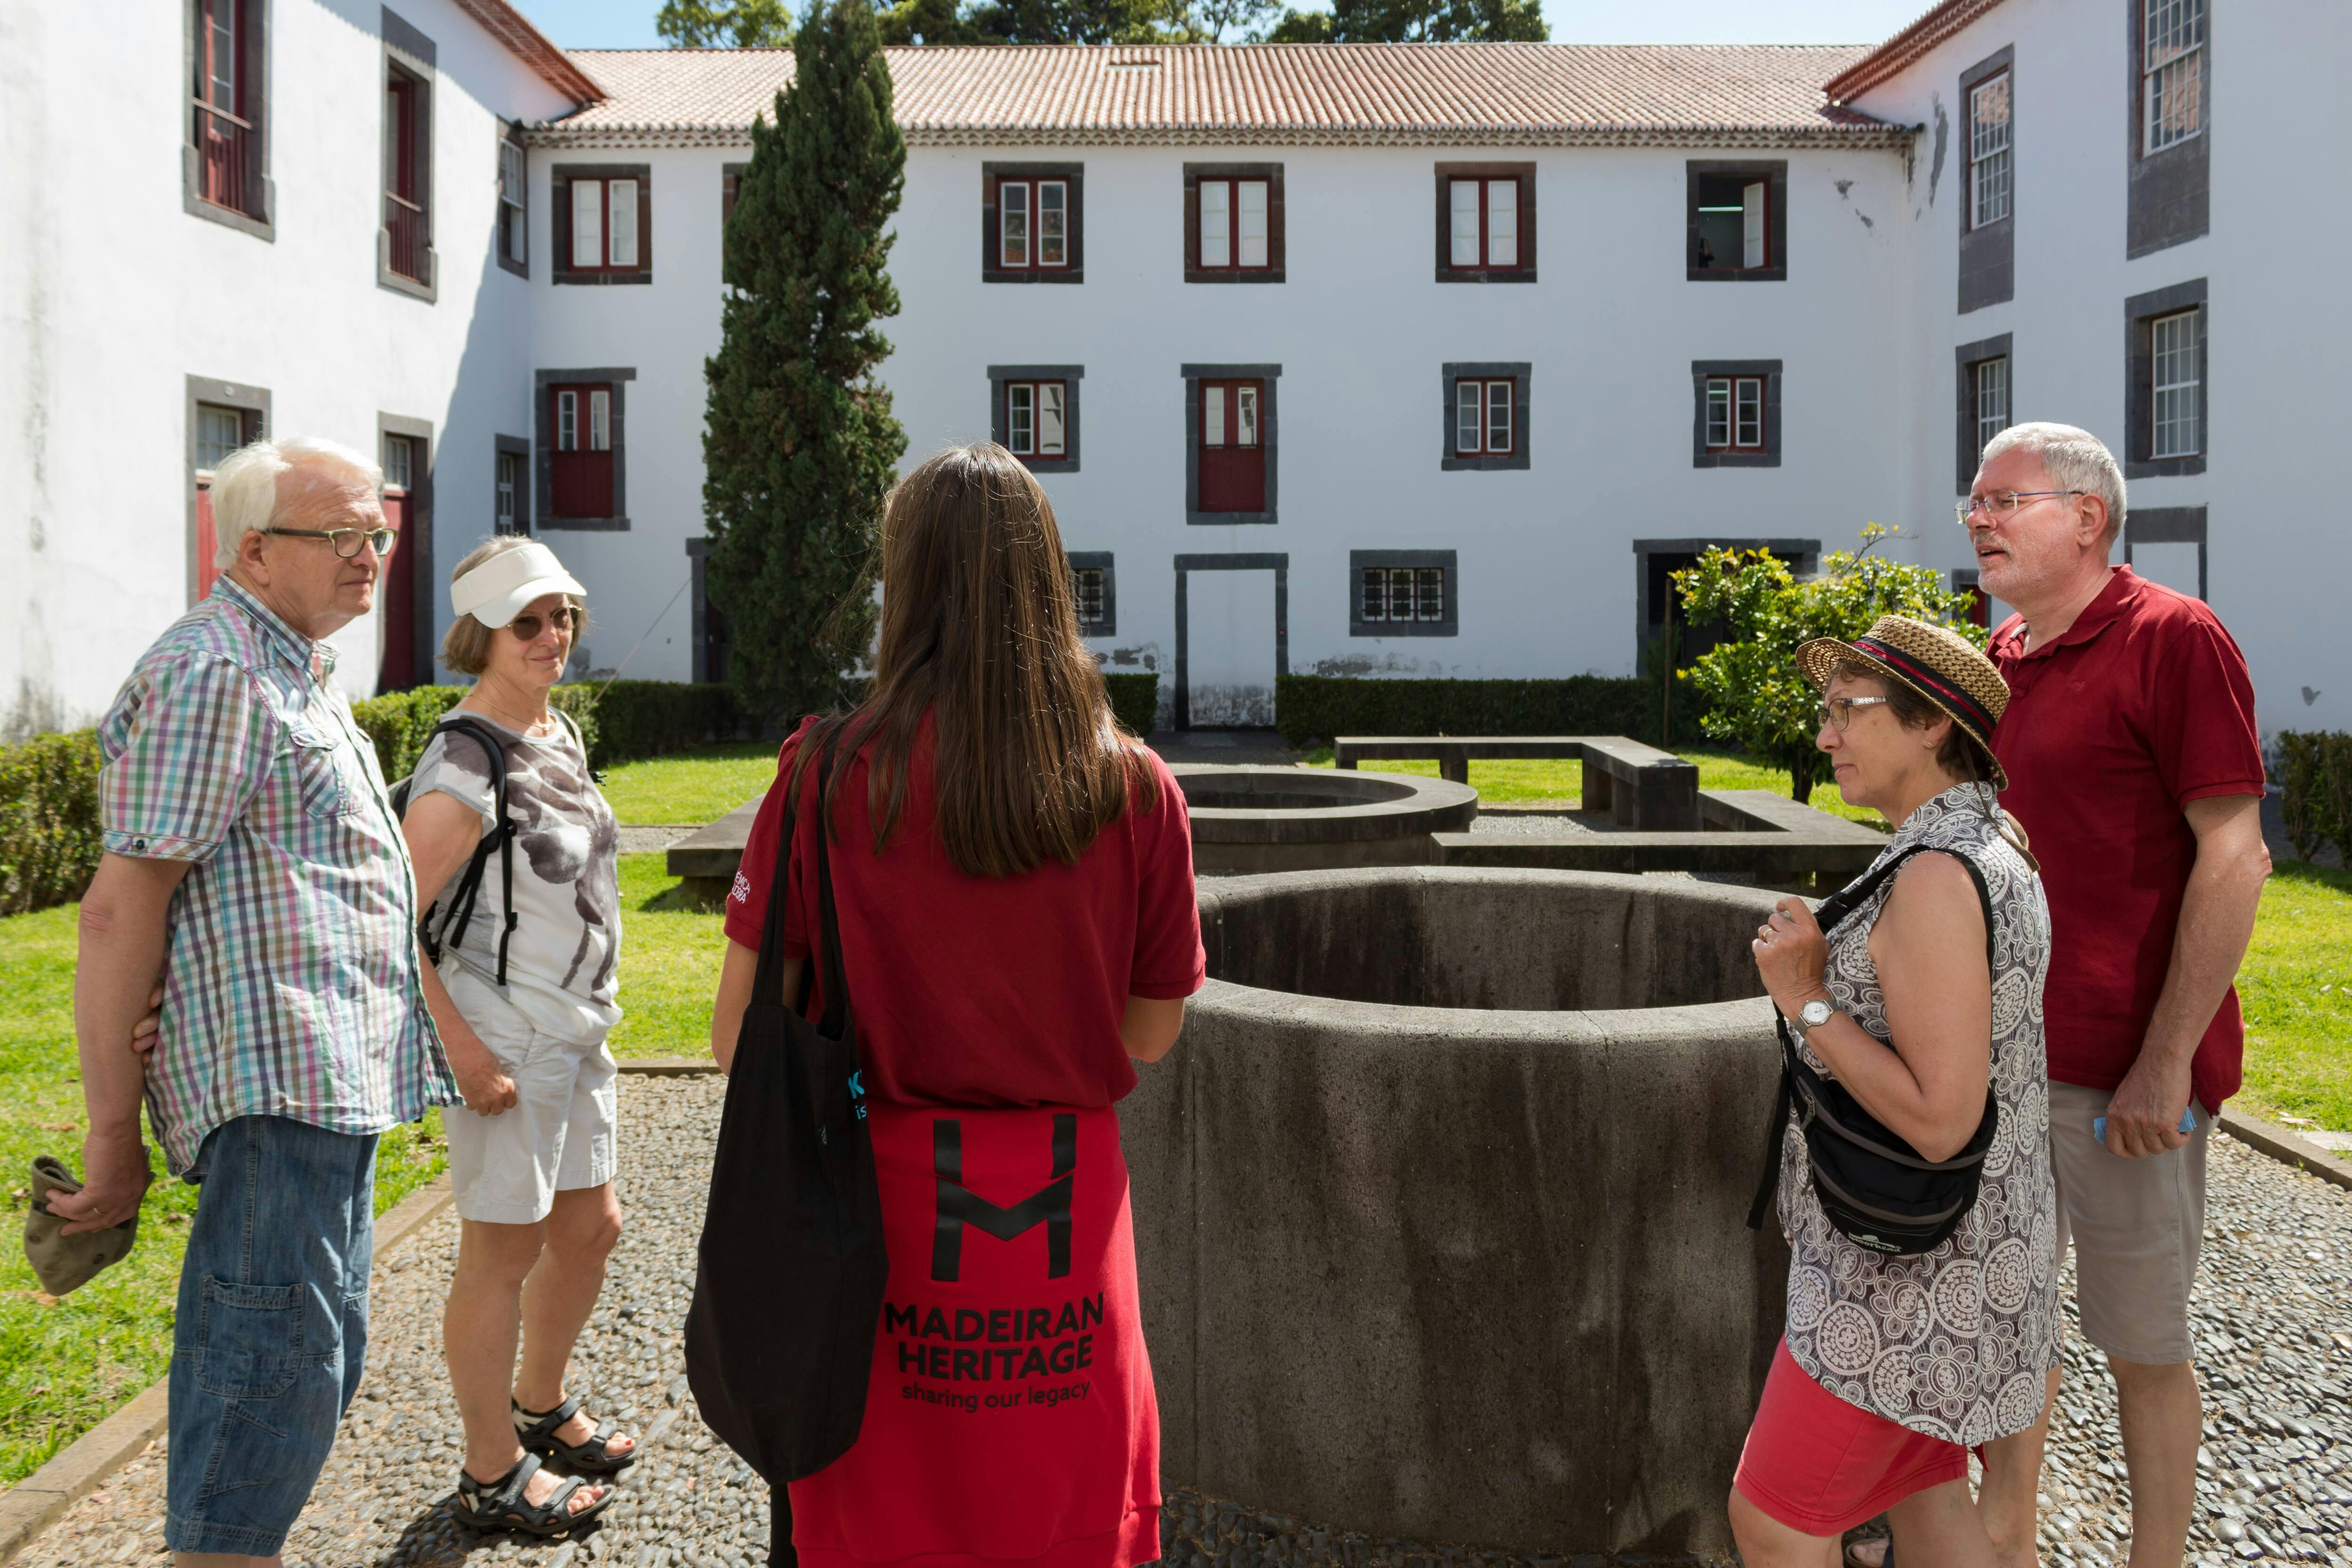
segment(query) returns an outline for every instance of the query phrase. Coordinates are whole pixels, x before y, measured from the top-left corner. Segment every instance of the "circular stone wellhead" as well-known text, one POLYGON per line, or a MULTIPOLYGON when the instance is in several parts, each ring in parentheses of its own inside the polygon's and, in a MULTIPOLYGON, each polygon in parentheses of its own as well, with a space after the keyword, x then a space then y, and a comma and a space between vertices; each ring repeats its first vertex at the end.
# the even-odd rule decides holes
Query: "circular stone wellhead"
POLYGON ((1776 1087, 1778 1049, 1748 945, 1775 900, 1761 889, 1598 873, 1401 867, 1226 879, 1199 889, 1211 984, 1192 998, 1181 1043, 1121 1106, 1144 1309, 1162 1417, 1163 1475, 1171 1483, 1338 1530, 1536 1554, 1722 1555, 1732 1549, 1724 1500, 1781 1328, 1787 1255, 1777 1226, 1745 1228, 1776 1087))
POLYGON ((1225 874, 1425 864, 1431 859, 1430 834, 1467 830, 1477 811, 1476 792, 1467 785, 1421 776, 1334 769, 1177 763, 1171 768, 1187 799, 1197 872, 1225 874))

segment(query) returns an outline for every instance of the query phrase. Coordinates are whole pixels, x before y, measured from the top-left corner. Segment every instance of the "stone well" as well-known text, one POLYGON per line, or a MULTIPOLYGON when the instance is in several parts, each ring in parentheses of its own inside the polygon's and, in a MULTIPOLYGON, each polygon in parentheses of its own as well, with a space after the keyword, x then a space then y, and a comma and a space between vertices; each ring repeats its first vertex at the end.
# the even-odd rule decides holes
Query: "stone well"
POLYGON ((1193 999, 1181 1041, 1123 1105, 1145 1319, 1162 1413, 1164 1479, 1259 1510, 1381 1537, 1543 1553, 1720 1554, 1731 1547, 1723 1503, 1780 1325, 1787 1255, 1777 1232, 1744 1228, 1775 1084, 1777 1052, 1748 946, 1773 896, 1755 889, 1610 874, 1422 867, 1234 878, 1201 887, 1210 984, 1193 999))
POLYGON ((1255 873, 1356 867, 1427 864, 1433 856, 1433 833, 1465 831, 1477 814, 1477 794, 1466 784, 1412 775, 1291 767, 1177 764, 1171 766, 1190 811, 1196 871, 1211 873, 1255 873))

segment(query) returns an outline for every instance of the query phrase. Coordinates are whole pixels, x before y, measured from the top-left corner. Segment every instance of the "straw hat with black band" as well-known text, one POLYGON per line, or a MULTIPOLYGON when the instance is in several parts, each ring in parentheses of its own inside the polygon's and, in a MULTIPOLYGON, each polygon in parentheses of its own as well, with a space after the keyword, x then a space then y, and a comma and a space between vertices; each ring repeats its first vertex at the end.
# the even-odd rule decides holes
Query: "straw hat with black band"
POLYGON ((1796 656, 1801 672, 1818 689, 1824 690, 1839 665, 1862 666, 1914 691, 1948 715, 1981 749, 1995 790, 2007 789, 2010 781, 1992 750, 1990 736, 2009 700, 2008 686, 1991 661, 1956 632, 1906 617, 1890 615, 1880 617, 1865 635, 1848 641, 1832 637, 1814 638, 1801 646, 1796 656))

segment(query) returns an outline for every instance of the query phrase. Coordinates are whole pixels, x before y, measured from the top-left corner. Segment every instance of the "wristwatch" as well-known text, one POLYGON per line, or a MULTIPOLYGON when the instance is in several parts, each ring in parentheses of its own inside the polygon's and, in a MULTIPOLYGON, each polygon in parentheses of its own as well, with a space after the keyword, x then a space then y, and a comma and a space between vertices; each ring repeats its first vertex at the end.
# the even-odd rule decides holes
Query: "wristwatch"
POLYGON ((1825 1025, 1834 1014, 1834 1010, 1826 1000, 1816 998, 1804 1004, 1800 1010, 1799 1016, 1801 1029, 1808 1032, 1825 1025))

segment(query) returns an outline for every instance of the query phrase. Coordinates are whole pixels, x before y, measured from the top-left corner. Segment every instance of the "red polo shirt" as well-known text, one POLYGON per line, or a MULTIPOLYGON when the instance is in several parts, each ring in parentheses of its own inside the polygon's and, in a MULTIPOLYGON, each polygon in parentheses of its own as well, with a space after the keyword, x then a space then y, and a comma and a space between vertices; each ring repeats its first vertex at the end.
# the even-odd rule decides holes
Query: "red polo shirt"
MULTIPOLYGON (((2022 616, 2013 616, 1992 634, 1989 652, 2011 687, 2011 700, 1992 739, 2011 782, 2000 803, 2024 825, 2041 868, 2053 923, 2053 961, 2044 1001, 2051 1079, 2096 1089, 2115 1089, 2138 1056, 2169 965, 2179 917, 2197 847, 2181 808, 2200 798, 2265 792, 2252 686, 2243 654, 2205 604, 2120 569, 2063 635, 2026 653, 2022 616)), ((2213 1110, 2241 1087, 2243 1031, 2238 999, 2232 988, 2207 1028, 2192 1060, 2192 1094, 2213 1110)))

